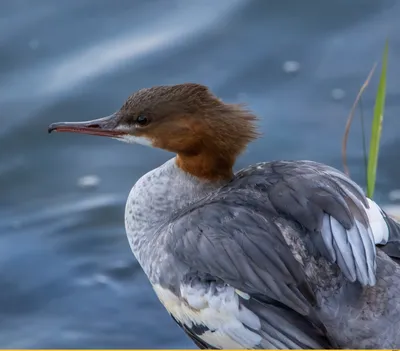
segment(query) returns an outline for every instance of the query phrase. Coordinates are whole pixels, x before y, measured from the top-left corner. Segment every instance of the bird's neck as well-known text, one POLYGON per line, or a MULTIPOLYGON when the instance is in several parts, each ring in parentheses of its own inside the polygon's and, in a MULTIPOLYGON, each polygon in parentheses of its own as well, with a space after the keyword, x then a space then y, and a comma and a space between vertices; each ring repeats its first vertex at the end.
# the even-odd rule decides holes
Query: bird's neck
POLYGON ((231 180, 233 176, 233 171, 234 157, 226 157, 221 155, 215 150, 205 150, 197 155, 190 155, 178 154, 176 158, 176 164, 183 172, 191 174, 194 177, 210 182, 218 182, 231 180))
POLYGON ((208 182, 193 176, 178 167, 175 157, 164 164, 141 177, 133 187, 128 198, 125 211, 125 225, 131 249, 147 274, 149 270, 152 259, 153 261, 156 249, 162 251, 159 245, 158 236, 160 232, 159 229, 168 224, 174 214, 178 213, 191 204, 206 196, 222 186, 225 182, 208 182), (157 245, 154 244, 157 239, 157 245))

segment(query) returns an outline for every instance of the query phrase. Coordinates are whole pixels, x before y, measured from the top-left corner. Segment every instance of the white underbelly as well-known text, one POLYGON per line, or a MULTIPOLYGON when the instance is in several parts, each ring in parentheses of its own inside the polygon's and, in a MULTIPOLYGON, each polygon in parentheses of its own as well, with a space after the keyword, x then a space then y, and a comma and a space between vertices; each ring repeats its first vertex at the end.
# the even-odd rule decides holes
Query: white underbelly
POLYGON ((203 301, 199 301, 197 308, 191 307, 185 299, 180 298, 174 294, 169 290, 164 288, 159 285, 152 286, 161 302, 167 310, 176 320, 190 328, 194 325, 207 327, 209 329, 197 337, 216 348, 227 349, 251 349, 257 346, 262 340, 261 336, 245 327, 243 321, 247 321, 254 329, 258 329, 260 326, 258 317, 250 311, 244 308, 238 309, 238 300, 222 301, 219 309, 215 302, 208 303, 206 294, 203 301))

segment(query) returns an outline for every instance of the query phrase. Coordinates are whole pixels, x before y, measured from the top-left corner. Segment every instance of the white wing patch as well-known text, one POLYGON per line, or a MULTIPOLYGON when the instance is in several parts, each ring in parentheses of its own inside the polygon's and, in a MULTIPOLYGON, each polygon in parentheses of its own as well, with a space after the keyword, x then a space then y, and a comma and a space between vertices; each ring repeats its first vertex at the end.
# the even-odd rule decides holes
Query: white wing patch
POLYGON ((389 238, 389 230, 380 208, 375 202, 368 198, 367 198, 370 208, 366 210, 369 220, 373 235, 375 244, 386 244, 389 238))
POLYGON ((168 311, 176 320, 190 328, 195 325, 199 326, 203 326, 209 329, 197 337, 216 348, 231 349, 255 348, 261 343, 262 337, 254 331, 261 330, 261 323, 258 317, 252 312, 239 303, 239 296, 233 287, 227 286, 200 286, 196 284, 195 286, 181 285, 181 297, 178 297, 169 290, 157 285, 152 286, 156 293, 162 303, 168 311))

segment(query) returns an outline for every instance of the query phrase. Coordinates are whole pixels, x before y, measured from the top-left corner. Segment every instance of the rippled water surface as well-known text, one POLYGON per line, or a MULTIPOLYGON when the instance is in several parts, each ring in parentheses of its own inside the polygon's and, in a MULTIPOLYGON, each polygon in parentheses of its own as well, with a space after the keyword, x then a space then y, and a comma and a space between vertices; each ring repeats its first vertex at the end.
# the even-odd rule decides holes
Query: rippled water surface
MULTIPOLYGON (((389 203, 389 190, 399 187, 400 107, 400 2, 393 0, 318 1, 251 0, 151 0, 59 0, 5 0, 0 2, 0 285, 0 347, 7 348, 179 348, 194 347, 161 307, 129 249, 123 225, 124 203, 131 186, 143 174, 172 156, 164 152, 95 137, 61 134, 48 136, 46 128, 51 121, 81 120, 104 116, 116 110, 128 95, 138 88, 189 81, 207 84, 222 98, 231 102, 245 102, 260 116, 264 137, 253 144, 238 162, 238 167, 259 161, 275 159, 313 159, 341 167, 340 146, 345 120, 359 88, 375 61, 380 59, 385 38, 390 37, 390 60, 387 104, 383 135, 377 197, 382 203, 389 203), (80 186, 79 179, 91 175, 96 176, 97 186, 80 186)), ((358 119, 351 133, 349 160, 352 176, 363 184, 363 162, 360 127, 358 119)), ((362 101, 366 120, 370 121, 377 76, 362 101)))

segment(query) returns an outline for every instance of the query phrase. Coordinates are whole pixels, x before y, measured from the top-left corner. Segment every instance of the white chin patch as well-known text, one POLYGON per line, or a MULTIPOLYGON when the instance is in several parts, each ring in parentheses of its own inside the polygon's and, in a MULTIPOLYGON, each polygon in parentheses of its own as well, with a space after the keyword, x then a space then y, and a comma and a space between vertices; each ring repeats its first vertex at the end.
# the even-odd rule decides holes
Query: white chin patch
POLYGON ((146 146, 153 146, 152 143, 152 141, 148 138, 135 136, 128 134, 125 135, 119 136, 116 138, 115 139, 129 143, 133 143, 140 144, 146 146))
MULTIPOLYGON (((125 134, 127 135, 122 135, 115 138, 115 139, 129 143, 136 144, 140 144, 146 146, 153 146, 152 144, 152 140, 148 138, 144 137, 142 137, 134 136, 130 134, 125 134)), ((129 133, 129 128, 125 126, 120 126, 115 129, 128 133, 129 133)))

